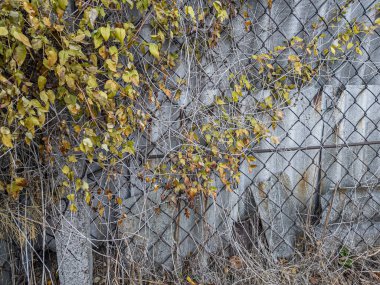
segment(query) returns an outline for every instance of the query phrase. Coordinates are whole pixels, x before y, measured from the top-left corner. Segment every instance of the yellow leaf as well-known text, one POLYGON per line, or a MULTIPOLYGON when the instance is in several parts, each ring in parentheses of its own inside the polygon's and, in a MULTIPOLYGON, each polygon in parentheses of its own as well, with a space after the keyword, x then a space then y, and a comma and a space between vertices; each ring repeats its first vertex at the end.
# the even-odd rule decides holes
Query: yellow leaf
POLYGON ((66 175, 69 174, 70 170, 70 169, 66 164, 62 169, 62 173, 66 175))
POLYGON ((103 149, 106 151, 109 151, 109 149, 107 144, 102 144, 101 147, 103 149))
POLYGON ((99 14, 98 10, 96 8, 92 8, 89 12, 89 20, 91 25, 94 26, 95 24, 95 22, 99 14))
POLYGON ((117 66, 116 62, 115 62, 110 59, 108 59, 105 61, 105 65, 109 68, 108 69, 114 72, 118 71, 117 70, 117 66))
POLYGON ((7 185, 7 191, 10 196, 15 199, 17 199, 19 195, 20 192, 22 191, 23 187, 17 185, 16 183, 12 182, 12 183, 7 185))
POLYGON ((52 90, 48 90, 47 93, 49 100, 51 104, 54 104, 55 100, 55 95, 53 91, 52 90))
POLYGON ((288 60, 292 62, 297 61, 299 61, 299 57, 296 55, 289 55, 288 58, 288 60))
POLYGON ((185 6, 185 12, 187 15, 191 15, 190 16, 194 21, 195 19, 195 14, 193 8, 190 6, 185 6))
POLYGON ((2 134, 2 142, 4 145, 5 146, 10 148, 13 147, 12 138, 10 134, 2 134))
POLYGON ((139 84, 139 75, 136 69, 131 71, 127 71, 122 75, 122 79, 127 83, 132 83, 136 86, 140 85, 139 84))
POLYGON ((111 80, 107 80, 104 86, 105 89, 112 92, 116 92, 118 89, 118 85, 115 81, 111 80))
POLYGON ((61 50, 58 55, 59 57, 59 61, 61 65, 65 65, 68 59, 69 59, 69 55, 68 51, 64 50, 61 50))
POLYGON ((107 55, 107 51, 105 46, 102 46, 98 51, 100 56, 104 59, 106 59, 107 55))
POLYGON ((84 138, 83 140, 83 144, 86 146, 91 148, 92 146, 93 148, 93 144, 91 139, 89 138, 84 138))
POLYGON ((82 181, 82 188, 83 190, 88 191, 89 189, 89 185, 86 181, 82 181))
POLYGON ((59 0, 57 1, 59 6, 62 10, 65 10, 68 4, 68 0, 59 0))
POLYGON ((25 121, 25 127, 27 127, 29 131, 32 131, 30 132, 34 133, 34 128, 35 126, 39 126, 41 125, 37 117, 33 116, 28 117, 25 121))
POLYGON ((220 1, 214 1, 213 4, 214 8, 219 12, 222 8, 222 5, 220 1))
POLYGON ((352 48, 354 44, 351 42, 350 41, 347 45, 347 50, 351 49, 352 48))
POLYGON ((46 77, 42 76, 39 76, 38 79, 38 86, 41 92, 43 89, 44 89, 47 81, 46 77))
POLYGON ((108 27, 102 27, 99 29, 101 34, 105 41, 109 41, 108 40, 110 36, 110 32, 111 30, 109 25, 106 26, 108 27))
POLYGON ((8 34, 8 29, 5 27, 0 27, 0 36, 7 36, 8 34))
POLYGON ((86 35, 83 33, 84 34, 80 34, 78 35, 73 38, 73 41, 81 43, 85 39, 86 35))
POLYGON ((51 68, 54 66, 58 59, 58 56, 56 51, 52 49, 48 51, 47 52, 47 59, 44 60, 44 65, 48 68, 50 69, 51 68))
POLYGON ((215 101, 217 105, 224 105, 225 103, 222 99, 218 97, 215 101))
POLYGON ((85 192, 85 200, 88 205, 90 205, 91 200, 91 196, 89 192, 85 192))
POLYGON ((94 45, 94 46, 96 49, 102 45, 103 41, 100 35, 96 35, 93 37, 94 45))
POLYGON ((3 127, 0 128, 0 133, 2 134, 1 139, 2 137, 2 142, 5 146, 10 148, 13 147, 11 132, 10 132, 9 128, 3 126, 3 127))
POLYGON ((271 9, 272 9, 272 5, 273 1, 272 0, 268 0, 268 8, 271 9))
POLYGON ((279 138, 275 136, 272 136, 271 138, 271 142, 276 145, 278 145, 280 142, 279 138))
POLYGON ((27 185, 27 180, 25 178, 21 177, 16 177, 15 180, 15 184, 19 186, 24 187, 27 185))
POLYGON ((119 197, 116 198, 116 202, 118 205, 122 205, 122 199, 119 197))
POLYGON ((114 31, 115 32, 115 36, 120 42, 121 43, 123 44, 124 42, 124 38, 125 40, 126 33, 125 29, 121 28, 115 28, 114 31))
POLYGON ((67 197, 68 200, 72 202, 73 201, 75 200, 75 195, 73 194, 68 194, 67 197))
POLYGON ((49 101, 47 93, 45 91, 41 91, 39 95, 40 98, 43 102, 48 103, 48 99, 49 101))
POLYGON ((73 163, 77 162, 77 160, 75 156, 73 155, 72 155, 68 157, 68 161, 73 163))
POLYGON ((13 37, 19 41, 21 42, 28 47, 32 47, 30 42, 28 38, 29 37, 26 37, 23 33, 16 31, 13 32, 13 37))
POLYGON ((104 214, 104 209, 105 211, 104 207, 101 207, 98 211, 100 217, 101 215, 101 218, 104 214))
POLYGON ((186 281, 190 283, 190 285, 197 285, 197 283, 196 283, 188 276, 187 275, 186 281))
POLYGON ((77 207, 73 202, 69 207, 70 211, 73 212, 77 212, 77 207))
POLYGON ((152 55, 157 59, 161 58, 160 57, 159 52, 158 45, 153 43, 149 43, 149 50, 152 55))
POLYGON ((8 128, 4 126, 3 125, 0 129, 0 133, 4 135, 6 135, 10 134, 10 132, 9 128, 8 128))

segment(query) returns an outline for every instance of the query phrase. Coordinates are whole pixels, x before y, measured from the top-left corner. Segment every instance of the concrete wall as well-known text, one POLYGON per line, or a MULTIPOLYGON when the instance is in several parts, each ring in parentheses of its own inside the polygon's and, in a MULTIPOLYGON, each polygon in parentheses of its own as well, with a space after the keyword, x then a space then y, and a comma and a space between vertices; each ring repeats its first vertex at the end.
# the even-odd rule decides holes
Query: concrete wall
MULTIPOLYGON (((161 190, 153 193, 139 176, 146 155, 165 156, 178 146, 178 130, 183 129, 180 119, 186 116, 194 121, 212 119, 203 116, 201 107, 210 106, 216 96, 231 91, 227 79, 230 73, 246 73, 253 78, 260 78, 250 60, 252 54, 265 53, 295 36, 309 40, 319 33, 326 33, 327 37, 319 42, 321 50, 331 42, 332 37, 344 29, 344 25, 331 26, 322 23, 317 30, 310 27, 313 22, 332 17, 334 9, 344 1, 323 0, 311 1, 274 0, 271 9, 267 0, 245 1, 252 27, 248 34, 244 29, 244 19, 239 16, 232 20, 215 49, 206 49, 198 62, 192 59, 194 55, 184 48, 181 54, 181 63, 177 71, 178 77, 186 79, 187 85, 179 87, 182 92, 181 100, 175 104, 159 93, 160 108, 154 105, 147 107, 154 115, 152 126, 146 134, 135 138, 140 153, 133 159, 128 160, 121 172, 126 176, 111 183, 114 191, 124 199, 123 205, 114 212, 107 210, 110 218, 95 217, 91 209, 85 205, 79 204, 80 211, 76 214, 61 213, 55 223, 55 235, 61 284, 92 284, 92 240, 107 238, 110 228, 106 224, 116 220, 117 215, 126 214, 127 219, 122 223, 119 230, 126 258, 130 261, 147 262, 169 268, 180 266, 182 260, 196 251, 202 254, 206 265, 207 255, 223 248, 232 241, 234 224, 251 213, 248 206, 256 208, 254 219, 259 219, 263 232, 262 238, 273 258, 291 257, 294 253, 296 240, 306 226, 310 226, 312 219, 321 222, 316 228, 317 238, 327 237, 328 244, 356 246, 360 236, 366 240, 368 246, 375 246, 379 237, 377 219, 379 193, 376 184, 379 178, 379 145, 298 150, 294 148, 327 145, 338 145, 379 140, 380 56, 380 41, 378 32, 361 39, 364 52, 362 56, 352 54, 346 59, 328 67, 313 84, 291 95, 296 101, 284 108, 284 120, 272 133, 281 140, 277 146, 266 140, 254 146, 258 166, 251 174, 244 160, 239 168, 243 177, 232 193, 223 191, 221 183, 216 179, 216 185, 220 188, 216 200, 204 198, 195 201, 194 207, 190 208, 161 190), (336 222, 351 222, 351 226, 338 227, 336 222), (191 216, 186 218, 185 208, 191 216), (357 223, 363 218, 365 223, 357 223)), ((374 1, 352 1, 348 8, 345 19, 369 22, 375 19, 375 12, 371 10, 374 1)), ((255 102, 269 95, 268 90, 257 90, 238 103, 242 115, 255 108, 255 102)), ((285 66, 288 52, 276 59, 281 66, 285 66)), ((149 40, 149 27, 142 29, 141 36, 149 40)), ((103 176, 92 180, 108 183, 103 176)), ((162 159, 156 158, 150 162, 157 165, 162 159)), ((334 251, 338 246, 330 246, 327 250, 334 251)))

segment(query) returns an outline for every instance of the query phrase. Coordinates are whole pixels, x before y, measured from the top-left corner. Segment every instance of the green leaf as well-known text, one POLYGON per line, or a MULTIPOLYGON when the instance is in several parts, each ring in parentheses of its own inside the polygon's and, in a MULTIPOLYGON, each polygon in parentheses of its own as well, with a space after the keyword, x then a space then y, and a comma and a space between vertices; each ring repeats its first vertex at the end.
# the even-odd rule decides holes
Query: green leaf
POLYGON ((26 37, 23 33, 16 31, 13 32, 13 37, 28 47, 32 48, 31 44, 28 38, 29 37, 26 37))
POLYGON ((152 55, 157 59, 161 58, 160 57, 158 46, 157 44, 153 43, 149 43, 149 50, 152 55))

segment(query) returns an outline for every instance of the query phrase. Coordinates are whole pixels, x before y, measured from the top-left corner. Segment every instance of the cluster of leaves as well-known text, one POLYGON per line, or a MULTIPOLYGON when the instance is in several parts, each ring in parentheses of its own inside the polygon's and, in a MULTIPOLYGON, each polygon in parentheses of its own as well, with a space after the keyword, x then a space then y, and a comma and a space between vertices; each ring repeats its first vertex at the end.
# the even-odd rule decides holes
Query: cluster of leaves
MULTIPOLYGON (((335 62, 345 60, 349 56, 362 56, 361 46, 363 37, 372 33, 380 26, 379 18, 371 24, 358 22, 348 23, 335 35, 329 39, 325 45, 320 44, 322 40, 328 36, 325 32, 318 32, 321 23, 313 23, 313 29, 317 32, 314 37, 307 39, 295 36, 281 45, 266 53, 252 55, 253 65, 247 65, 246 69, 240 70, 239 74, 230 74, 230 90, 222 95, 215 98, 209 119, 193 123, 183 134, 187 141, 176 154, 169 155, 166 163, 160 164, 158 180, 148 178, 147 181, 155 183, 155 189, 159 189, 162 184, 169 190, 179 193, 185 193, 191 202, 199 193, 215 196, 220 187, 220 181, 226 190, 232 191, 238 185, 241 173, 239 168, 243 161, 247 161, 249 172, 255 168, 255 158, 249 150, 263 139, 269 137, 274 146, 280 142, 278 137, 271 135, 279 122, 285 118, 282 109, 291 104, 291 94, 309 84, 321 74, 321 70, 327 68, 335 62), (241 111, 245 99, 250 93, 256 102, 248 102, 255 106, 255 114, 247 114, 241 111), (258 90, 269 90, 269 96, 260 99, 255 96, 258 90), (264 117, 268 120, 259 120, 264 117)), ((341 7, 342 11, 328 21, 332 28, 337 25, 342 25, 341 21, 350 1, 341 7)), ((221 20, 215 23, 219 27, 228 17, 221 16, 221 10, 225 11, 221 3, 214 3, 217 18, 221 20)), ((186 7, 186 13, 195 21, 194 8, 186 7)), ((219 38, 221 30, 208 39, 219 38)), ((209 41, 209 47, 213 47, 216 42, 209 41)), ((252 25, 251 21, 247 20, 245 26, 252 25)), ((199 14, 202 19, 204 14, 199 14)))
MULTIPOLYGON (((113 169, 123 160, 136 154, 133 135, 149 128, 151 116, 143 104, 152 103, 159 107, 158 94, 163 94, 173 102, 181 98, 180 86, 184 83, 182 79, 177 80, 179 84, 173 89, 173 74, 180 57, 181 45, 171 43, 180 42, 201 30, 207 30, 207 48, 214 48, 220 39, 227 22, 235 16, 236 8, 231 1, 213 1, 207 8, 202 7, 173 5, 170 1, 148 0, 95 0, 89 1, 75 0, 5 0, 0 3, 0 144, 1 156, 15 157, 21 146, 37 146, 39 151, 37 163, 54 164, 58 161, 64 162, 59 171, 64 178, 62 184, 70 192, 66 195, 71 204, 70 209, 76 212, 75 193, 81 189, 87 203, 91 203, 91 194, 89 184, 77 170, 92 162, 106 169, 113 169), (150 25, 149 43, 139 36, 145 25, 150 25), (146 54, 149 59, 145 64, 136 59, 138 53, 146 54), (125 20, 119 16, 128 11, 135 16, 125 20)), ((372 33, 380 24, 378 19, 375 24, 370 26, 359 23, 348 26, 345 32, 338 34, 329 47, 320 52, 319 41, 325 36, 321 34, 307 42, 298 36, 290 39, 287 45, 275 47, 273 51, 251 56, 262 78, 255 80, 244 74, 230 74, 231 91, 215 98, 214 105, 219 115, 216 119, 203 121, 201 125, 189 122, 188 127, 183 133, 185 140, 179 151, 170 155, 167 162, 154 169, 155 177, 147 179, 153 184, 155 189, 162 188, 186 195, 191 201, 197 194, 216 195, 216 178, 230 190, 239 182, 239 166, 242 160, 246 160, 251 170, 254 166, 254 157, 249 154, 249 149, 263 138, 270 136, 270 129, 252 115, 235 115, 230 111, 241 103, 244 94, 253 93, 258 88, 271 90, 271 95, 259 102, 258 109, 271 115, 273 129, 284 116, 280 108, 275 108, 274 101, 290 104, 290 92, 310 82, 324 63, 337 59, 347 51, 353 50, 361 55, 360 40, 355 40, 355 35, 372 33), (275 60, 287 53, 287 66, 281 66, 275 60), (321 53, 328 59, 316 64, 314 58, 321 53)), ((22 174, 25 165, 17 161, 0 182, 0 189, 16 199, 28 182, 22 174)), ((194 50, 198 61, 202 56, 202 50, 194 50)), ((252 24, 247 18, 245 29, 252 24)), ((278 138, 272 136, 272 142, 278 143, 278 138)), ((121 204, 119 197, 116 203, 121 204)))
MULTIPOLYGON (((102 1, 103 4, 90 6, 77 0, 77 10, 69 11, 68 0, 47 1, 5 0, 0 5, 0 94, 1 148, 5 156, 17 151, 20 145, 38 144, 40 151, 40 155, 53 164, 58 157, 65 159, 66 163, 60 171, 68 178, 62 184, 70 189, 82 189, 87 192, 85 200, 89 201, 88 184, 80 179, 74 170, 76 164, 83 166, 84 161, 91 163, 95 161, 102 166, 115 164, 126 155, 132 155, 135 151, 130 135, 136 130, 144 129, 149 116, 138 109, 136 101, 142 89, 140 76, 134 64, 134 58, 129 46, 133 43, 136 32, 132 23, 101 24, 110 9, 121 9, 121 5, 115 1, 102 1)), ((17 176, 18 169, 14 169, 0 184, 8 193, 16 199, 26 183, 25 179, 17 176)), ((150 47, 152 54, 157 57, 154 47, 150 47)), ((73 202, 72 193, 67 196, 73 202)))

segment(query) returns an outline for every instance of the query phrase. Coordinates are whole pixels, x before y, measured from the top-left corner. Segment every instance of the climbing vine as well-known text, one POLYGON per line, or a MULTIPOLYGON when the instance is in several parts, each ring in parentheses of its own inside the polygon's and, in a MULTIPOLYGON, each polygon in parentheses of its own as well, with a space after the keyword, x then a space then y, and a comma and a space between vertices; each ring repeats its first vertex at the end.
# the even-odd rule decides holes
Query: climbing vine
MULTIPOLYGON (((87 203, 91 204, 92 194, 89 185, 80 170, 94 163, 109 171, 118 168, 121 162, 138 155, 139 148, 136 144, 136 133, 148 132, 154 115, 149 110, 152 105, 159 109, 162 95, 174 104, 180 101, 187 83, 183 78, 175 78, 174 74, 180 62, 184 47, 189 49, 196 62, 200 62, 207 51, 216 47, 227 32, 229 23, 236 17, 238 9, 246 9, 239 1, 206 1, 208 5, 182 5, 170 1, 148 0, 75 0, 4 0, 0 4, 0 160, 8 161, 8 166, 0 175, 0 191, 12 199, 17 199, 26 187, 40 187, 31 181, 36 177, 42 179, 41 170, 58 165, 59 186, 70 203, 70 211, 77 212, 76 193, 80 191, 87 203), (36 155, 32 165, 21 154, 36 155), (206 45, 200 45, 200 38, 205 38, 206 45), (140 36, 148 32, 148 38, 140 36)), ((321 50, 320 41, 327 35, 320 33, 308 40, 296 36, 269 52, 253 55, 247 68, 256 69, 256 77, 249 76, 250 72, 230 73, 228 78, 230 89, 215 96, 211 105, 204 107, 210 116, 196 120, 185 120, 186 128, 179 130, 181 141, 176 149, 157 165, 145 161, 145 171, 154 174, 143 178, 156 190, 162 188, 180 195, 184 194, 191 201, 199 194, 215 196, 218 189, 215 184, 217 178, 231 191, 240 180, 239 167, 242 160, 248 161, 250 171, 254 171, 255 159, 249 150, 261 140, 268 138, 276 145, 280 140, 270 133, 284 117, 283 107, 291 103, 291 92, 305 86, 320 74, 320 70, 350 53, 362 54, 360 36, 371 34, 380 24, 379 17, 373 24, 348 23, 346 28, 329 41, 328 45, 321 50), (271 126, 267 126, 257 117, 237 111, 244 97, 261 89, 270 90, 270 96, 256 100, 256 110, 270 116, 271 126), (285 56, 286 64, 280 65, 276 58, 285 56)), ((243 29, 248 31, 254 24, 245 11, 243 29)), ((330 18, 332 24, 341 22, 341 15, 330 18)), ((123 201, 114 193, 115 202, 120 205, 123 201)), ((317 32, 320 23, 316 22, 312 26, 317 32)))

